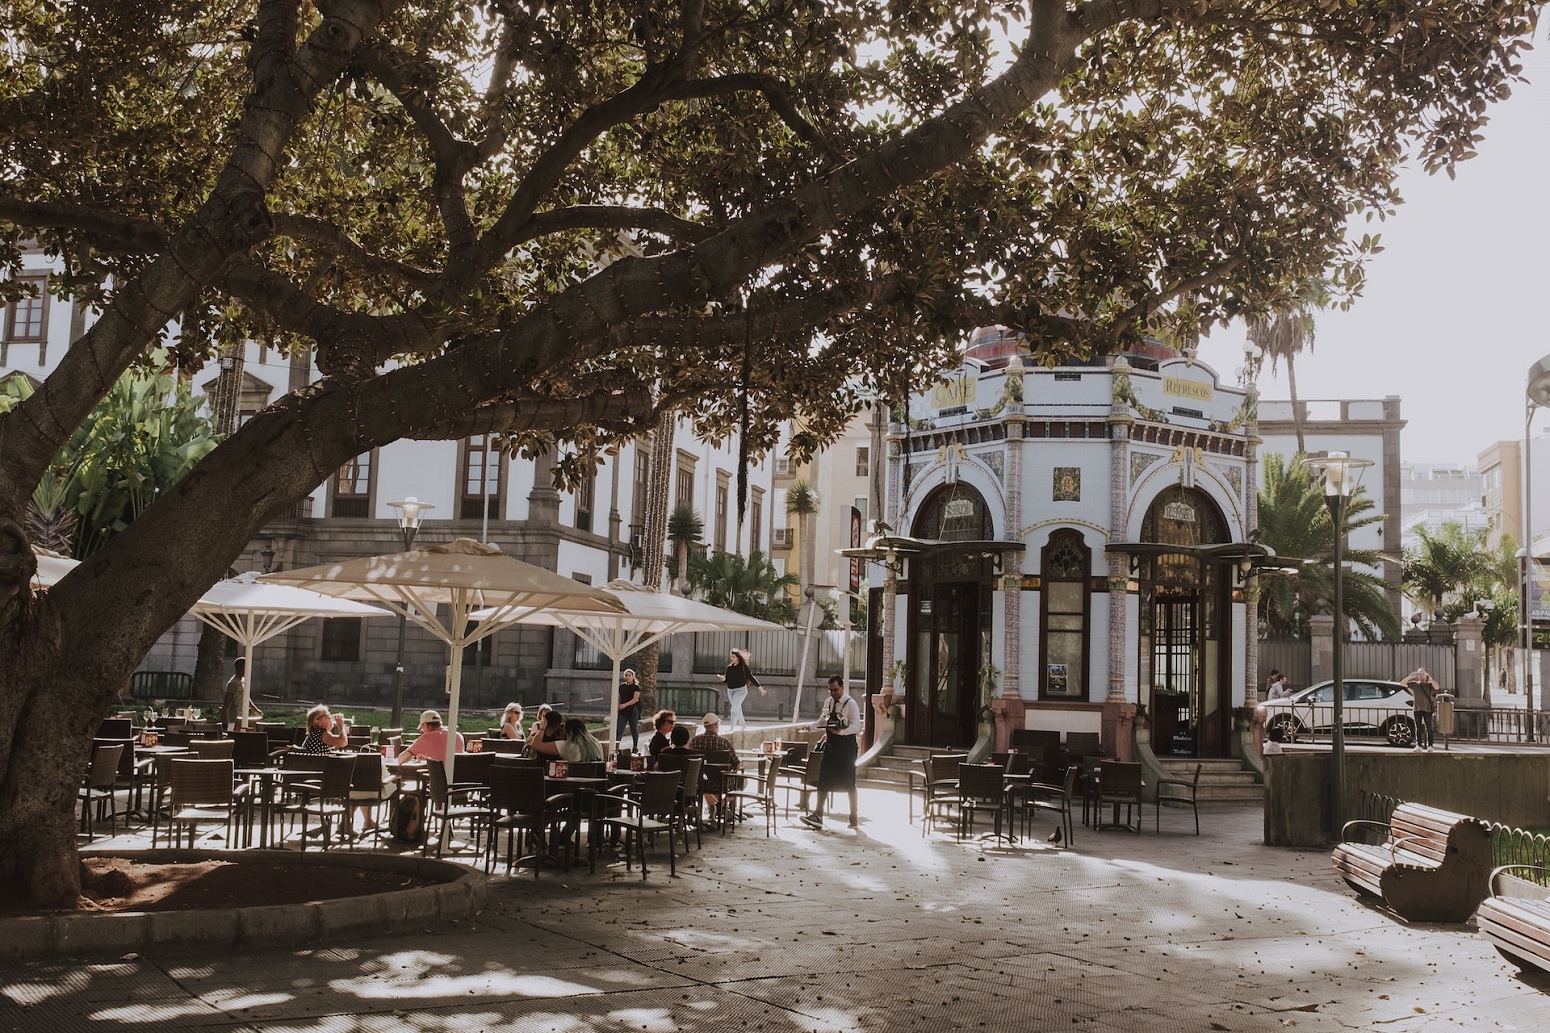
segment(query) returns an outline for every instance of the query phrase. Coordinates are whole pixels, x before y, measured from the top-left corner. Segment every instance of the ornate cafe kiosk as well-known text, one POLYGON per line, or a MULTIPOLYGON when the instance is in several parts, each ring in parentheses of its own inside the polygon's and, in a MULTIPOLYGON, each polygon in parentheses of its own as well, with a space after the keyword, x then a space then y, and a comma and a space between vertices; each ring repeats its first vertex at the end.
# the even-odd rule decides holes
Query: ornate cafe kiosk
POLYGON ((1256 396, 1252 388, 1224 387, 1213 370, 1160 345, 1050 369, 1024 364, 1020 339, 993 327, 975 332, 957 374, 910 399, 907 422, 896 413, 888 430, 888 494, 884 518, 893 532, 870 541, 870 579, 890 608, 880 644, 883 671, 903 662, 901 740, 908 744, 1006 749, 1016 728, 1099 734, 1104 755, 1132 759, 1139 717, 1156 754, 1227 758, 1238 753, 1233 713, 1256 680, 1254 567, 1265 551, 1256 545, 1256 396))

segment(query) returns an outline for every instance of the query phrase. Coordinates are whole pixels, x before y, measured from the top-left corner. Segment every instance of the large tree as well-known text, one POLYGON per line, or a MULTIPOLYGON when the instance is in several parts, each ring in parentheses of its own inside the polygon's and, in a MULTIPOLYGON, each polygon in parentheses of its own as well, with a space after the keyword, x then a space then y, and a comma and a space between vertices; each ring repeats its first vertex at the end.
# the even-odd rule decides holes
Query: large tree
POLYGON ((769 448, 785 420, 801 420, 804 448, 834 433, 868 392, 948 367, 964 327, 999 322, 1024 332, 1037 360, 1102 351, 1149 334, 1189 343, 1207 326, 1281 310, 1314 274, 1351 286, 1370 243, 1345 231, 1350 215, 1393 210, 1395 168, 1410 157, 1444 170, 1472 153, 1490 102, 1507 94, 1539 6, 1529 0, 1029 0, 1025 3, 870 0, 574 4, 384 0, 103 0, 66 4, 19 0, 0 7, 0 261, 17 268, 25 241, 62 256, 52 287, 102 310, 34 395, 0 420, 0 868, 24 879, 37 901, 69 900, 78 888, 70 810, 91 731, 128 671, 264 526, 354 455, 400 438, 447 439, 497 431, 516 449, 564 446, 559 474, 573 477, 592 454, 677 409, 714 437, 747 422, 753 452, 769 448), (174 320, 205 328, 176 341, 185 370, 249 337, 312 355, 316 382, 275 400, 51 592, 32 595, 25 505, 53 456, 124 370, 142 361, 174 320))

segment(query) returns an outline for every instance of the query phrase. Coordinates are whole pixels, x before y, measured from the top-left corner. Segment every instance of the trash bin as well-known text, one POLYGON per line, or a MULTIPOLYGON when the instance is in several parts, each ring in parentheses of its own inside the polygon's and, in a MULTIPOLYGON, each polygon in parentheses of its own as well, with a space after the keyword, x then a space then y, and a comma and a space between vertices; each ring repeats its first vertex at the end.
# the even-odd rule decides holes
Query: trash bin
POLYGON ((1454 735, 1454 694, 1444 692, 1436 695, 1436 732, 1446 739, 1454 735))

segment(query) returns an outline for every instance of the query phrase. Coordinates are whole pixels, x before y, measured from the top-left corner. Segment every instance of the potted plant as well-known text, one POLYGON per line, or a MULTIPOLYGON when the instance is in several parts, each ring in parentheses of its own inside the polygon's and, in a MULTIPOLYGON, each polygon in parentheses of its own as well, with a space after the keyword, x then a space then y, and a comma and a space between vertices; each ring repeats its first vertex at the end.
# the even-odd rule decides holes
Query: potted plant
POLYGON ((903 699, 907 693, 907 667, 904 659, 895 659, 888 669, 888 677, 889 685, 885 692, 890 704, 895 699, 903 699))

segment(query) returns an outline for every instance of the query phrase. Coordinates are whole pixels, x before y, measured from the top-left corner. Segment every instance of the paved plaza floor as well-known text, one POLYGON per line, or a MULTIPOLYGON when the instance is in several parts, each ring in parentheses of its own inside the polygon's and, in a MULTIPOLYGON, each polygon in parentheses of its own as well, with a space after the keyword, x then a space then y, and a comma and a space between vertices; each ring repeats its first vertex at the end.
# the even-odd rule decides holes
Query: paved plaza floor
POLYGON ((157 948, 121 958, 40 961, 0 967, 0 1031, 201 1030, 318 1033, 809 1031, 1341 1031, 1541 1030, 1550 1025, 1550 981, 1520 975, 1468 926, 1409 925, 1356 898, 1333 873, 1326 852, 1264 847, 1258 809, 1208 809, 1197 840, 1186 813, 1164 812, 1162 834, 1117 832, 1093 833, 1077 825, 1075 849, 1048 846, 1049 821, 1021 846, 956 841, 945 832, 924 837, 906 819, 903 793, 863 789, 861 829, 813 831, 782 817, 776 838, 765 839, 759 823, 704 840, 669 879, 664 854, 646 882, 620 868, 493 877, 488 908, 474 919, 403 935, 324 945, 195 951, 157 948))

